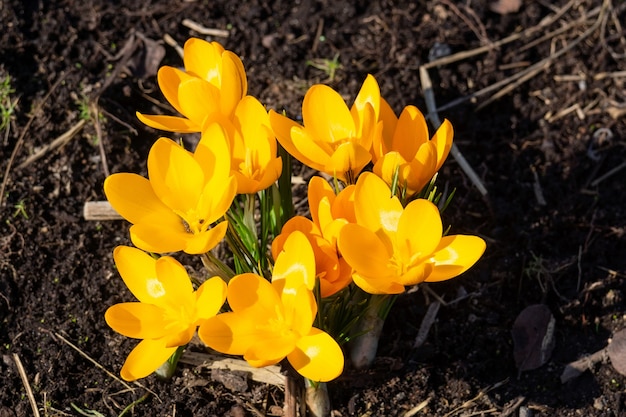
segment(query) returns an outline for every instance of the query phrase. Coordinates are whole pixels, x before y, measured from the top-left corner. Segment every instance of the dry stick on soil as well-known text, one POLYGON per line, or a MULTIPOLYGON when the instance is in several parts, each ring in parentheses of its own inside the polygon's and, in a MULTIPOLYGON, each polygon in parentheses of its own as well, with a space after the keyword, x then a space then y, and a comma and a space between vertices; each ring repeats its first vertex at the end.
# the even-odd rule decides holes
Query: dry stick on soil
POLYGON ((11 172, 12 165, 22 145, 27 132, 29 130, 30 126, 39 113, 39 112, 52 93, 61 83, 67 75, 67 73, 61 75, 57 81, 53 85, 40 102, 39 102, 29 118, 23 130, 18 139, 7 164, 2 182, 0 186, 0 206, 2 206, 5 189, 8 182, 10 172, 11 172))
POLYGON ((577 0, 572 0, 561 8, 556 14, 545 19, 537 25, 518 33, 513 34, 507 37, 489 44, 472 50, 459 52, 422 65, 427 69, 445 65, 469 58, 476 55, 498 48, 506 44, 522 38, 528 37, 538 31, 542 31, 556 21, 572 7, 577 0))
POLYGON ((34 397, 29 381, 24 368, 18 355, 14 353, 13 358, 16 365, 26 391, 33 413, 34 417, 39 417, 40 415, 37 404, 34 397))
POLYGON ((227 30, 211 28, 208 28, 190 19, 185 19, 182 21, 182 25, 201 34, 206 35, 218 37, 229 38, 229 31, 227 30))
POLYGON ((62 147, 68 143, 85 125, 85 120, 81 120, 78 122, 67 131, 48 144, 41 148, 41 149, 30 156, 17 167, 18 170, 23 168, 36 161, 44 156, 49 152, 62 147))
MULTIPOLYGON (((483 397, 489 392, 494 389, 498 388, 504 384, 508 383, 508 378, 495 384, 487 388, 482 390, 473 398, 467 401, 460 406, 445 415, 444 417, 449 417, 471 407, 476 406, 476 401, 483 397)), ((494 408, 489 410, 482 410, 474 415, 485 415, 483 414, 496 411, 494 408)))
POLYGON ((419 347, 426 341, 429 332, 436 319, 441 304, 438 300, 429 305, 427 312, 422 320, 418 333, 413 345, 414 349, 419 347))
POLYGON ((428 404, 431 400, 431 398, 428 398, 416 406, 406 412, 403 416, 404 417, 411 417, 417 414, 418 412, 427 407, 428 404))
POLYGON ((608 358, 607 348, 606 347, 592 354, 570 363, 565 367, 560 377, 560 379, 563 384, 577 377, 586 371, 593 369, 596 364, 600 362, 606 362, 608 358))
POLYGON ((167 33, 163 35, 163 39, 165 43, 174 48, 180 57, 183 58, 184 56, 184 51, 182 47, 173 39, 174 38, 167 33))
MULTIPOLYGON (((441 124, 441 121, 437 112, 436 104, 432 87, 432 83, 427 70, 424 66, 420 66, 419 71, 421 84, 424 92, 424 96, 428 112, 428 116, 435 129, 438 129, 441 124)), ((450 152, 461 168, 468 176, 472 182, 479 190, 483 197, 489 193, 476 173, 461 153, 455 143, 453 143, 450 152)))

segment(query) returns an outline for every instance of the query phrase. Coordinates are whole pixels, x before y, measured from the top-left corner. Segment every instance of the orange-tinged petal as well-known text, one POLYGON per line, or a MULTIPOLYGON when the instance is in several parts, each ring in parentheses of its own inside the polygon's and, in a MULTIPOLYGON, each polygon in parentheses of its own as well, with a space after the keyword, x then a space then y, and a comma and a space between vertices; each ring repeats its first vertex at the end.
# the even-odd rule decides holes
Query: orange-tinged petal
POLYGON ((339 235, 338 246, 341 253, 351 267, 357 272, 366 274, 369 276, 387 276, 390 272, 387 266, 390 261, 391 254, 385 245, 375 233, 357 224, 346 224, 342 229, 339 235))
POLYGON ((369 150, 354 142, 347 142, 338 146, 325 166, 325 172, 345 181, 349 178, 353 180, 348 182, 353 183, 358 175, 371 160, 371 156, 369 150))
POLYGON ((386 151, 396 151, 400 153, 405 160, 412 160, 415 156, 420 146, 429 141, 428 127, 425 119, 423 115, 415 106, 409 105, 404 108, 398 120, 391 145, 386 151))
POLYGON ((365 276, 357 273, 353 273, 352 277, 355 284, 364 291, 371 294, 399 294, 405 291, 405 286, 398 282, 396 277, 388 276, 389 277, 371 276, 365 276))
POLYGON ((294 231, 287 237, 282 250, 278 255, 276 259, 272 274, 272 282, 283 281, 282 287, 282 291, 289 294, 293 294, 297 288, 304 284, 311 291, 315 285, 315 259, 312 247, 306 236, 301 231, 294 231))
POLYGON ((249 320, 238 314, 229 311, 210 318, 202 322, 198 330, 198 336, 207 346, 222 353, 233 355, 243 355, 250 345, 254 343, 257 339, 255 331, 257 324, 256 320, 249 320))
POLYGON ((338 193, 332 205, 332 214, 333 218, 338 219, 342 218, 346 220, 351 223, 355 223, 356 221, 354 205, 355 207, 355 198, 354 194, 356 187, 355 185, 349 185, 338 193))
POLYGON ((316 141, 331 143, 341 142, 354 137, 356 133, 356 129, 354 120, 345 102, 339 93, 328 86, 320 84, 312 86, 305 95, 302 106, 303 125, 311 132, 311 137, 316 141))
POLYGON ((348 286, 352 281, 352 269, 344 258, 338 258, 339 268, 339 273, 334 281, 331 281, 326 279, 320 280, 320 291, 322 298, 330 297, 348 286))
POLYGON ((171 220, 171 211, 158 197, 155 193, 148 179, 136 174, 126 173, 117 173, 111 175, 104 180, 104 192, 109 202, 118 213, 132 224, 135 224, 143 221, 147 218, 152 218, 157 219, 161 217, 171 220))
POLYGON ((186 233, 186 244, 183 250, 189 254, 203 254, 214 248, 224 237, 227 231, 228 221, 222 221, 212 228, 202 232, 194 234, 186 233))
POLYGON ((479 237, 467 235, 452 235, 443 237, 440 244, 431 259, 434 264, 433 270, 425 281, 429 282, 433 282, 446 280, 459 275, 474 265, 484 252, 486 247, 485 241, 479 237))
POLYGON ((404 274, 398 278, 399 283, 406 287, 418 284, 425 281, 427 277, 432 273, 433 267, 432 263, 428 262, 423 262, 411 268, 404 274))
POLYGON ((157 76, 157 80, 160 88, 167 101, 180 113, 183 114, 182 108, 179 101, 178 90, 179 87, 182 82, 192 79, 194 76, 171 66, 163 66, 158 71, 157 76))
POLYGON ((431 254, 438 246, 443 232, 443 228, 440 215, 436 206, 428 200, 422 199, 418 199, 409 203, 401 215, 399 220, 397 234, 397 250, 399 250, 402 258, 407 260, 413 256, 426 256, 431 254))
MULTIPOLYGON (((327 142, 320 141, 313 137, 313 133, 308 129, 297 126, 291 130, 291 142, 294 147, 294 152, 293 156, 304 164, 314 169, 328 173, 325 166, 329 163, 333 149, 332 145, 327 142)), ((328 174, 333 175, 332 172, 328 174)))
POLYGON ((354 118, 355 122, 362 124, 365 122, 362 116, 363 113, 368 106, 373 110, 373 121, 379 120, 380 102, 381 99, 379 86, 375 78, 370 74, 368 74, 355 100, 351 111, 354 118))
POLYGON ((199 320, 207 319, 216 315, 223 305, 226 298, 227 286, 223 279, 219 277, 212 277, 199 286, 196 292, 197 315, 199 320))
POLYGON ((161 130, 183 133, 191 133, 200 131, 200 127, 189 119, 181 117, 164 115, 149 115, 136 112, 136 115, 141 122, 153 128, 161 130))
POLYGON ((343 352, 335 340, 328 334, 316 328, 312 328, 309 334, 299 339, 296 345, 296 349, 287 356, 290 363, 301 375, 313 381, 326 382, 335 379, 343 372, 344 362, 343 352))
POLYGON ((373 172, 382 179, 387 185, 391 186, 392 183, 397 170, 398 170, 399 185, 402 186, 404 181, 401 175, 403 166, 406 166, 407 162, 397 151, 392 151, 386 153, 378 159, 373 168, 373 172))
POLYGON ((163 311, 158 307, 152 304, 141 303, 137 302, 124 303, 116 304, 108 308, 105 314, 105 321, 115 331, 127 337, 142 339, 153 339, 162 337, 166 333, 165 328, 166 322, 163 316, 163 311))
POLYGON ((268 113, 271 126, 275 134, 277 139, 283 148, 291 155, 299 159, 299 153, 293 143, 291 136, 291 132, 293 128, 302 126, 290 119, 278 113, 271 108, 268 113))
POLYGON ((303 232, 306 236, 315 235, 321 235, 320 231, 312 221, 302 216, 294 216, 284 224, 280 234, 273 239, 271 250, 273 259, 275 260, 280 252, 283 250, 284 244, 287 239, 291 234, 293 232, 297 230, 303 232))
POLYGON ((374 162, 375 162, 386 153, 387 153, 391 146, 393 140, 393 136, 398 122, 398 119, 393 110, 386 100, 381 97, 380 101, 379 120, 382 121, 382 132, 380 136, 374 139, 374 143, 372 145, 372 153, 374 162))
POLYGON ((181 215, 183 215, 196 208, 204 183, 204 175, 202 170, 195 160, 192 154, 168 138, 160 138, 153 144, 148 157, 148 174, 154 191, 163 203, 181 215))
POLYGON ((331 212, 331 202, 335 200, 335 194, 330 185, 325 179, 319 176, 313 176, 309 182, 308 189, 307 188, 311 218, 316 225, 322 229, 324 225, 332 221, 331 212), (322 220, 319 219, 321 215, 322 220))
POLYGON ((268 331, 257 333, 257 337, 255 342, 251 344, 244 354, 244 359, 251 365, 257 367, 269 366, 279 362, 294 350, 298 335, 292 332, 275 332, 268 331))
POLYGON ((385 182, 380 178, 374 174, 365 172, 361 175, 357 182, 355 193, 355 208, 357 223, 365 227, 374 232, 381 231, 386 234, 395 232, 403 209, 401 204, 397 197, 391 195, 391 191, 385 182))
POLYGON ((454 133, 452 124, 445 118, 443 122, 437 130, 431 140, 435 144, 437 151, 437 165, 436 170, 438 171, 441 167, 446 159, 452 146, 453 138, 454 133))
POLYGON ((265 279, 254 274, 248 273, 244 273, 234 277, 229 281, 227 296, 230 307, 235 312, 254 306, 268 312, 267 315, 274 315, 276 306, 281 305, 280 296, 275 290, 273 286, 265 279))
POLYGON ((229 51, 225 51, 222 57, 222 76, 220 92, 220 106, 224 114, 232 114, 240 100, 246 96, 247 90, 247 80, 243 64, 237 55, 229 51))
POLYGON ((123 379, 127 381, 133 381, 147 376, 154 372, 174 353, 177 347, 166 348, 164 339, 145 339, 140 342, 129 354, 120 372, 123 379))

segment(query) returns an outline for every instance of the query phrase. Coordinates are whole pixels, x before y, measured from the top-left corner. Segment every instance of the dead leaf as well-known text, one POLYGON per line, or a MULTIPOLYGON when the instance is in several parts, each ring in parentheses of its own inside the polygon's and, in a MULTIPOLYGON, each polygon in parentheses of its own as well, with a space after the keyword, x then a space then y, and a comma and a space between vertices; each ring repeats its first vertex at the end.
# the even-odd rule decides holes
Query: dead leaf
POLYGON ((535 304, 527 307, 519 314, 514 323, 512 329, 512 334, 514 346, 514 359, 519 372, 535 369, 545 364, 551 356, 554 346, 554 332, 555 320, 549 308, 543 304, 535 304))
POLYGON ((515 13, 519 11, 523 0, 498 0, 489 4, 490 10, 496 13, 503 15, 511 13, 515 13))
POLYGON ((622 375, 626 375, 626 329, 623 329, 615 333, 611 342, 607 347, 608 355, 611 361, 613 368, 622 375))

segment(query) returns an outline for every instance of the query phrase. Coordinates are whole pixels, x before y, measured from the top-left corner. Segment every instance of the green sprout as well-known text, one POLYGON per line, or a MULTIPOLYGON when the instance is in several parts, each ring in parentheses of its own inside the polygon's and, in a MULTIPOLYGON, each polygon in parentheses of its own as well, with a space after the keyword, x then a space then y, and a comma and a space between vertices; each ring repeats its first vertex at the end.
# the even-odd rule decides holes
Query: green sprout
POLYGON ((9 75, 7 75, 2 79, 0 79, 0 130, 3 130, 9 126, 10 120, 15 108, 17 101, 12 101, 10 96, 15 92, 11 85, 11 79, 9 75))
POLYGON ((18 217, 16 216, 20 215, 23 217, 28 220, 29 218, 25 208, 25 200, 21 200, 13 206, 15 210, 13 214, 13 218, 18 217))
POLYGON ((332 60, 326 59, 315 59, 307 61, 306 64, 315 68, 323 71, 327 74, 328 80, 332 82, 335 79, 336 71, 342 67, 338 60, 340 54, 336 53, 332 60))

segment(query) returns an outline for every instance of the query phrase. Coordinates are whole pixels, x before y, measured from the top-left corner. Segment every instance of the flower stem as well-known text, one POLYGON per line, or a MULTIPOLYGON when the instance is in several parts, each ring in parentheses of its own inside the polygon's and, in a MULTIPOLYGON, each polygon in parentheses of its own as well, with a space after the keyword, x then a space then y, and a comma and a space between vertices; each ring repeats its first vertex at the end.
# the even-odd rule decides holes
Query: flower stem
POLYGON ((305 386, 306 390, 305 395, 305 401, 311 417, 329 417, 331 414, 331 409, 328 391, 327 384, 323 382, 314 382, 305 378, 305 386))
POLYGON ((366 310, 357 325, 356 332, 357 336, 351 344, 350 357, 353 367, 357 369, 365 369, 370 367, 374 360, 377 352, 380 337, 385 320, 396 297, 393 295, 372 295, 369 300, 366 310))

